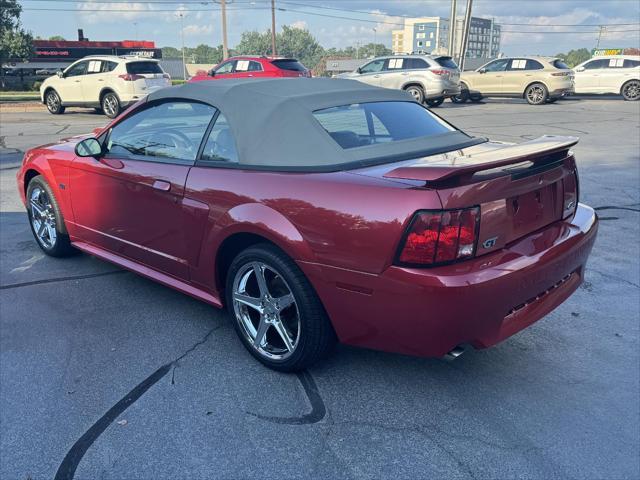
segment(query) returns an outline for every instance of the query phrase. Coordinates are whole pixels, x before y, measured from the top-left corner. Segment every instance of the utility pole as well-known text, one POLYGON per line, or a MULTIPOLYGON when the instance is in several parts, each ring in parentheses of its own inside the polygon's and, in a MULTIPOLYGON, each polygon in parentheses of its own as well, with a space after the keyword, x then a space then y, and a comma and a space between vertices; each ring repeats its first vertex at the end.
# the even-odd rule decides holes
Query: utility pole
POLYGON ((186 67, 185 55, 184 34, 184 21, 183 23, 184 16, 183 12, 180 12, 179 15, 181 23, 181 29, 182 51, 183 72, 183 76, 184 80, 187 80, 188 78, 186 67))
POLYGON ((600 46, 601 37, 606 30, 606 27, 601 25, 600 27, 599 25, 599 33, 596 48, 597 50, 600 46))
POLYGON ((373 28, 374 36, 374 58, 377 57, 377 47, 376 42, 377 44, 377 29, 375 28, 373 28))
POLYGON ((223 61, 227 59, 229 55, 228 54, 227 33, 226 10, 226 0, 220 0, 221 8, 222 30, 223 57, 223 61))
POLYGON ((464 70, 465 59, 466 55, 468 40, 470 28, 472 7, 473 0, 467 0, 467 2, 464 20, 462 43, 461 44, 461 54, 459 63, 461 72, 464 70))
POLYGON ((455 57, 455 51, 454 53, 455 45, 455 39, 456 17, 456 11, 457 9, 456 0, 451 0, 451 8, 449 24, 448 49, 448 53, 450 57, 455 57))
POLYGON ((275 9, 275 0, 271 0, 271 9, 272 25, 271 30, 272 52, 272 56, 276 56, 277 54, 276 43, 276 32, 275 9))

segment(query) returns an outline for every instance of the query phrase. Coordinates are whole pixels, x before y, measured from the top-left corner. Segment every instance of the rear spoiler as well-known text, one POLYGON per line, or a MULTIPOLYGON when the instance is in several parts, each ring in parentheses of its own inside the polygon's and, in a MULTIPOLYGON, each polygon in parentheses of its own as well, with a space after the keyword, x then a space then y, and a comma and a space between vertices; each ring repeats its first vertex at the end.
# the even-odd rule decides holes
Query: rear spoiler
POLYGON ((442 160, 426 161, 422 160, 413 165, 396 168, 384 174, 385 178, 397 179, 416 180, 428 182, 440 182, 456 177, 515 164, 525 161, 530 161, 534 163, 548 163, 553 155, 569 149, 579 141, 578 137, 562 136, 543 136, 536 139, 516 145, 507 145, 503 147, 477 153, 457 156, 452 158, 450 153, 442 160))

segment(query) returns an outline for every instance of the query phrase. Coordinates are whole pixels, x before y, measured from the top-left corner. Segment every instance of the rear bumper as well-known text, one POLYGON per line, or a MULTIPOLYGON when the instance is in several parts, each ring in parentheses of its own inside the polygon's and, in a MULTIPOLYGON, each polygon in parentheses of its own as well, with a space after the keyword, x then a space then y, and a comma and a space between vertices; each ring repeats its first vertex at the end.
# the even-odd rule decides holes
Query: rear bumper
POLYGON ((341 341, 353 345, 419 356, 441 356, 461 344, 470 344, 477 348, 489 347, 507 338, 540 319, 566 300, 581 285, 587 260, 596 237, 598 222, 596 214, 590 207, 580 204, 573 219, 555 223, 518 241, 503 249, 459 264, 429 269, 416 269, 391 266, 378 276, 318 265, 301 263, 302 268, 315 286, 341 341))
POLYGON ((425 95, 425 99, 448 98, 461 94, 461 88, 459 84, 450 84, 448 85, 443 85, 439 88, 435 90, 429 90, 425 95))
POLYGON ((572 95, 576 92, 575 91, 573 87, 568 87, 566 88, 559 88, 554 90, 549 93, 550 98, 557 98, 572 95))

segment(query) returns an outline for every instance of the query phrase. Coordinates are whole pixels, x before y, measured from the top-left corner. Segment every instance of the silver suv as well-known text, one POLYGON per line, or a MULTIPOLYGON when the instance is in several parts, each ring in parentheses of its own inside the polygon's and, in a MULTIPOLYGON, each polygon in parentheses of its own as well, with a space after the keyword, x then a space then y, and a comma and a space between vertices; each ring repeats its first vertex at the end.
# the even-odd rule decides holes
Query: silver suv
POLYGON ((395 55, 393 56, 375 58, 357 69, 357 71, 336 75, 340 78, 354 79, 371 85, 394 89, 400 89, 408 91, 420 103, 426 102, 429 106, 434 107, 439 105, 447 98, 460 94, 460 70, 451 57, 434 55, 395 55))

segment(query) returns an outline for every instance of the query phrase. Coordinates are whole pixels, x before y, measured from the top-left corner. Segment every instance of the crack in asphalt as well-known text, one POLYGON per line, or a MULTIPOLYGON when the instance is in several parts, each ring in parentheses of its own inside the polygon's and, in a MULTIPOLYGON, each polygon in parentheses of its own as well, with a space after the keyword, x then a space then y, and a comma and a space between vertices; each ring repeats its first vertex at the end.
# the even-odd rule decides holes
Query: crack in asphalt
POLYGON ((111 275, 128 273, 128 270, 116 270, 106 272, 73 276, 61 277, 31 281, 11 284, 4 285, 0 285, 0 290, 18 288, 35 285, 61 282, 93 278, 111 275))
POLYGON ((324 401, 320 394, 317 386, 310 372, 305 370, 296 374, 311 407, 311 411, 300 416, 289 417, 267 416, 252 412, 246 411, 245 413, 270 423, 292 425, 308 425, 317 423, 325 418, 327 411, 324 401))
POLYGON ((87 451, 106 429, 126 410, 157 382, 164 378, 175 364, 207 341, 213 332, 220 328, 222 324, 210 329, 204 337, 193 345, 178 357, 160 367, 131 390, 114 405, 101 417, 74 443, 65 456, 55 475, 54 480, 72 480, 79 464, 87 451))

